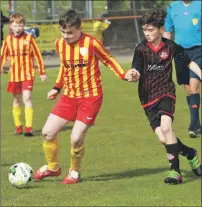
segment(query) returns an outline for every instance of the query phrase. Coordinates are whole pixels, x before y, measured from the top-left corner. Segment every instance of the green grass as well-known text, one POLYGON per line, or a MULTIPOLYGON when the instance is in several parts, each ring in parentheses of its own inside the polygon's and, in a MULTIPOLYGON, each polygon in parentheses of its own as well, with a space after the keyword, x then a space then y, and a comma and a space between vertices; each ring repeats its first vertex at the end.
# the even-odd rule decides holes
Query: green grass
MULTIPOLYGON (((102 67, 104 94, 104 101, 100 112, 96 120, 96 125, 89 130, 85 140, 85 156, 82 165, 82 182, 75 185, 62 185, 61 182, 68 170, 69 166, 70 142, 70 135, 73 122, 59 134, 60 148, 60 162, 62 169, 62 176, 57 178, 50 178, 40 182, 32 182, 27 189, 17 189, 10 184, 8 180, 8 171, 11 165, 17 162, 26 162, 31 165, 34 169, 39 167, 45 163, 42 147, 42 143, 43 137, 39 134, 55 101, 46 100, 47 91, 52 88, 57 74, 57 70, 48 70, 48 79, 46 83, 42 83, 37 75, 33 95, 33 102, 35 111, 34 124, 33 128, 37 136, 30 138, 26 138, 22 136, 13 137, 14 127, 12 116, 12 96, 6 92, 7 82, 7 75, 2 75, 2 105, 1 118, 2 122, 1 155, 1 202, 2 206, 201 206, 201 180, 196 178, 192 173, 186 159, 181 157, 181 166, 183 178, 183 184, 176 186, 171 186, 164 184, 163 180, 167 174, 169 167, 164 147, 158 141, 151 129, 140 105, 137 93, 137 85, 134 83, 128 83, 120 80, 116 77, 106 68, 102 67)), ((200 144, 202 139, 189 139, 187 133, 187 128, 189 120, 189 114, 186 102, 185 93, 183 87, 178 86, 177 91, 178 97, 176 107, 175 119, 173 127, 176 133, 181 139, 186 144, 196 148, 201 155, 201 151, 200 144)), ((126 64, 124 68, 129 68, 131 64, 126 64)))

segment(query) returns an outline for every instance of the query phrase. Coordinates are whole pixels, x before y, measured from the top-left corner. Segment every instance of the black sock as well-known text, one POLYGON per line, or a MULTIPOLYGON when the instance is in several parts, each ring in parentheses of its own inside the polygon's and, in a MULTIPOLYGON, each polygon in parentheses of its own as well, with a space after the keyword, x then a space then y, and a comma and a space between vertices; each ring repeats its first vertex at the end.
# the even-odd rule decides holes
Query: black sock
POLYGON ((178 155, 180 150, 181 152, 181 150, 178 143, 174 143, 176 144, 166 144, 165 146, 167 153, 167 157, 171 167, 171 170, 174 170, 178 172, 179 174, 180 172, 179 163, 179 159, 178 155))
POLYGON ((190 107, 190 115, 191 117, 190 130, 197 130, 200 126, 199 112, 200 102, 200 97, 199 93, 195 94, 191 94, 189 99, 190 107))
POLYGON ((183 144, 179 138, 177 138, 177 141, 180 147, 181 151, 179 152, 182 156, 186 156, 188 160, 192 160, 195 156, 195 150, 194 149, 187 146, 183 144))
MULTIPOLYGON (((198 113, 196 121, 196 127, 198 130, 201 126, 200 125, 200 117, 199 113, 198 113)), ((196 105, 197 103, 199 110, 200 108, 200 94, 198 94, 200 93, 196 94, 196 105)))

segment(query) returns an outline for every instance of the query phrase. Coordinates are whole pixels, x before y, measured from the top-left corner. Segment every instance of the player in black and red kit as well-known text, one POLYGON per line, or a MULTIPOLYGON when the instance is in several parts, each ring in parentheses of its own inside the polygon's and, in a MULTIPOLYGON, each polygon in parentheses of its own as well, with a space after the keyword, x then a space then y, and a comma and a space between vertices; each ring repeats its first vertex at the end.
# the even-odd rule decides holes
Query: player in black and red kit
POLYGON ((152 128, 158 137, 161 143, 165 145, 171 169, 169 172, 168 176, 164 181, 165 183, 174 184, 182 183, 182 178, 180 170, 178 154, 180 154, 187 157, 189 163, 193 171, 197 176, 201 176, 201 166, 198 159, 196 149, 188 147, 181 142, 180 139, 175 136, 172 127, 172 123, 175 109, 176 93, 175 85, 172 79, 172 60, 174 56, 183 66, 176 68, 176 73, 178 77, 183 73, 184 65, 188 65, 189 69, 195 72, 201 80, 201 71, 197 64, 191 60, 185 53, 183 48, 170 40, 162 38, 162 34, 164 30, 163 24, 164 26, 165 11, 156 9, 150 11, 141 18, 141 24, 146 40, 144 40, 139 44, 136 47, 132 64, 132 68, 134 68, 134 74, 137 74, 137 82, 139 79, 139 85, 138 89, 140 101, 152 128))

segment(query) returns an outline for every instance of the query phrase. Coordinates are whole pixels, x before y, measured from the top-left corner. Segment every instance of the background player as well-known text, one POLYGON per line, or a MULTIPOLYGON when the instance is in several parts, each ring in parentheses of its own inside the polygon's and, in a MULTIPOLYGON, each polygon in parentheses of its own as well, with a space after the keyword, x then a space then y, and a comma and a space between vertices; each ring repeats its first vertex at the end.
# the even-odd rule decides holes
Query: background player
POLYGON ((25 106, 25 136, 33 136, 32 126, 33 122, 33 109, 31 93, 33 87, 35 75, 34 59, 37 61, 39 69, 41 79, 45 82, 46 77, 43 60, 40 51, 37 46, 33 37, 29 35, 24 32, 25 20, 24 16, 17 13, 10 16, 10 28, 12 32, 11 34, 7 36, 3 43, 1 50, 1 73, 3 72, 3 68, 5 64, 7 59, 9 60, 9 78, 8 87, 7 91, 13 94, 13 111, 14 122, 16 127, 15 132, 16 135, 19 135, 23 133, 23 130, 21 118, 21 95, 25 106))
MULTIPOLYGON (((202 25, 201 18, 201 1, 193 1, 176 1, 170 4, 167 9, 167 15, 165 21, 165 30, 164 37, 171 39, 172 34, 174 31, 174 36, 175 42, 183 47, 190 58, 192 60, 198 64, 201 69, 202 67, 202 58, 201 35, 202 37, 201 30, 202 30, 201 25, 202 25)), ((201 130, 199 113, 200 105, 200 80, 198 76, 192 71, 189 73, 185 72, 188 71, 184 65, 184 71, 183 75, 179 79, 180 83, 185 84, 185 88, 187 95, 187 102, 190 109, 190 122, 188 130, 189 136, 194 139, 199 134, 201 134, 201 130), (186 76, 188 77, 189 82, 186 82, 186 76)), ((175 59, 175 67, 181 67, 179 62, 175 59)))

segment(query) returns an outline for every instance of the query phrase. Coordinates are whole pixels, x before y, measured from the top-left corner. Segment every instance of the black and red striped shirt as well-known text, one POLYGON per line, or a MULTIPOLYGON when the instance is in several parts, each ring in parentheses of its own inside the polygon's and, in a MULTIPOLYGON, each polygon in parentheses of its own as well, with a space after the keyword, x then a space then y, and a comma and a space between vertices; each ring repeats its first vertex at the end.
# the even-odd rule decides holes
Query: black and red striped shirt
POLYGON ((181 63, 181 67, 176 67, 176 73, 179 77, 183 72, 184 66, 190 64, 191 60, 186 54, 184 50, 181 46, 176 44, 174 41, 163 38, 158 48, 154 48, 153 45, 145 40, 138 44, 135 50, 132 64, 132 68, 137 69, 140 73, 140 78, 138 88, 139 96, 141 103, 144 108, 154 103, 164 96, 170 96, 175 98, 176 94, 175 95, 176 88, 175 90, 175 85, 172 78, 172 72, 173 68, 172 65, 172 61, 174 57, 181 63))

